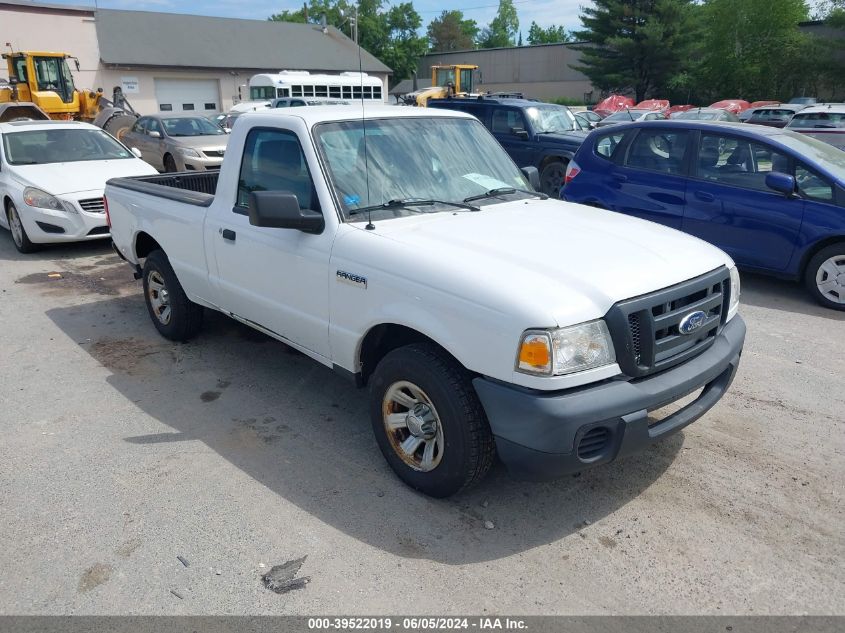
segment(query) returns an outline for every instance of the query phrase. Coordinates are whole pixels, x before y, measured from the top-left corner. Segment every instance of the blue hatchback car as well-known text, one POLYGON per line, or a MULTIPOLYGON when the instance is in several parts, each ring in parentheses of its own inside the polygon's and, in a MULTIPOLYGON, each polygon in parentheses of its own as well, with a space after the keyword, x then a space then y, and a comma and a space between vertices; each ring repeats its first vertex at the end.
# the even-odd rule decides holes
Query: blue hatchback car
POLYGON ((569 163, 560 197, 565 200, 608 209, 664 224, 701 238, 725 250, 740 267, 805 282, 808 291, 824 306, 845 311, 845 152, 823 142, 785 130, 740 124, 673 120, 623 124, 592 132, 569 163))

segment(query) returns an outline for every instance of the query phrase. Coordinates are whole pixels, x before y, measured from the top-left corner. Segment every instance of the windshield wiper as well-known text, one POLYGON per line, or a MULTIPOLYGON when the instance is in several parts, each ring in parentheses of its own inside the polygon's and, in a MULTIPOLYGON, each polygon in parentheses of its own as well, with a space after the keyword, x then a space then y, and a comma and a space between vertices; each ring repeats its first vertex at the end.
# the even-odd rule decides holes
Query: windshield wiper
POLYGON ((544 194, 544 193, 517 188, 507 187, 502 187, 489 190, 485 193, 472 196, 465 198, 463 202, 467 203, 488 198, 517 193, 523 193, 538 197, 543 200, 548 199, 548 195, 544 194))
POLYGON ((422 206, 431 206, 436 204, 440 204, 473 211, 480 211, 480 208, 474 205, 457 202, 446 201, 433 199, 393 199, 386 202, 379 204, 362 207, 348 211, 348 215, 352 216, 376 210, 389 210, 422 206))

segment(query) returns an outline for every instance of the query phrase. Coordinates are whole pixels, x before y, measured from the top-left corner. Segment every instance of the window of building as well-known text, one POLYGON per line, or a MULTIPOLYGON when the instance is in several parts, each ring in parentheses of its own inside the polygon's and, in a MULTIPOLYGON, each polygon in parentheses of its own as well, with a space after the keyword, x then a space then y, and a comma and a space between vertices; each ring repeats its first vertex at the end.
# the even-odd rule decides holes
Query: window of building
POLYGON ((216 110, 217 108, 215 103, 205 103, 204 106, 205 110, 216 110))
POLYGON ((185 111, 192 111, 196 108, 195 107, 193 103, 183 103, 181 108, 185 111))
POLYGON ((163 103, 159 105, 160 112, 161 111, 172 111, 173 109, 173 105, 171 104, 167 104, 163 103))

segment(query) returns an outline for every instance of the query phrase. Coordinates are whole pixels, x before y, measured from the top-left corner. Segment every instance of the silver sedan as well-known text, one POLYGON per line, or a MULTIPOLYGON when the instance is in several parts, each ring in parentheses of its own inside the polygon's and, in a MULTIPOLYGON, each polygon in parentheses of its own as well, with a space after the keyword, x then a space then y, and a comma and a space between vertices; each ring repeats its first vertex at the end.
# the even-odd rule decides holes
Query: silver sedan
POLYGON ((222 129, 204 117, 197 115, 181 115, 162 115, 141 117, 123 138, 123 142, 131 148, 137 148, 145 161, 164 172, 218 170, 222 162, 229 135, 222 129))

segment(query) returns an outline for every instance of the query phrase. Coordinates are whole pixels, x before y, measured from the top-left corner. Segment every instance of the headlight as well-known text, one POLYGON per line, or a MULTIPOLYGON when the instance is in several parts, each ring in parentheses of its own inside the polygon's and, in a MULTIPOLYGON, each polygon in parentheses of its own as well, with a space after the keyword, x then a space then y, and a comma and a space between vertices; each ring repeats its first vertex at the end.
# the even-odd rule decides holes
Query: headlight
POLYGON ((727 320, 730 320, 737 312, 739 307, 740 293, 741 291, 740 276, 736 266, 735 266, 730 269, 730 299, 727 320))
POLYGON ((62 211, 66 210, 63 204, 55 197, 37 188, 28 187, 24 189, 23 196, 24 201, 28 206, 53 210, 62 211))
POLYGON ((530 330, 524 333, 520 344, 517 362, 517 371, 529 374, 551 376, 563 375, 615 363, 615 353, 608 329, 603 320, 597 320, 569 327, 547 330, 530 330))
POLYGON ((182 147, 176 149, 180 154, 186 157, 200 158, 201 157, 200 153, 196 150, 189 148, 180 148, 182 147))

